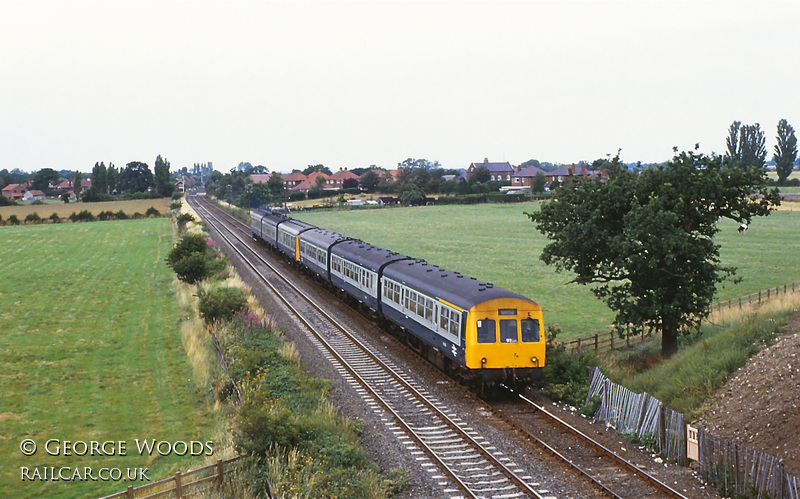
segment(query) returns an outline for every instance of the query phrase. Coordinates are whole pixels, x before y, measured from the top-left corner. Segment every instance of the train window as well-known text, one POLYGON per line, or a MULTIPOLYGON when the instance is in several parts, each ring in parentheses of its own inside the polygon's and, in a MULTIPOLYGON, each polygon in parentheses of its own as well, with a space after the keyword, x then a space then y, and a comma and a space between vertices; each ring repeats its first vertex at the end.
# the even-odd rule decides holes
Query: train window
POLYGON ((539 321, 536 319, 523 319, 520 321, 521 327, 521 336, 523 342, 537 342, 540 340, 539 329, 539 321))
POLYGON ((513 316, 517 315, 517 309, 499 309, 498 311, 498 315, 505 316, 513 316))
POLYGON ((517 326, 517 321, 512 319, 507 319, 505 320, 500 320, 500 333, 501 343, 515 343, 518 341, 517 326))
POLYGON ((490 319, 486 319, 477 321, 477 339, 478 343, 496 343, 496 324, 494 320, 490 319))

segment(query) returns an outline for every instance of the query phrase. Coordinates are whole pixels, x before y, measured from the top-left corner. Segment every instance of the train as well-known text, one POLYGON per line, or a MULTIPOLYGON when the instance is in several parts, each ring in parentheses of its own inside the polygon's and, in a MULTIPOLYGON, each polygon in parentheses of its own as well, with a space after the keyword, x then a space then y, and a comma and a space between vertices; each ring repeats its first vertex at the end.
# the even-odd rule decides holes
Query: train
POLYGON ((516 387, 527 386, 541 379, 546 347, 541 306, 526 297, 467 276, 403 255, 294 219, 282 213, 264 208, 251 212, 252 236, 340 294, 378 320, 382 325, 423 357, 460 383, 482 391, 498 384, 516 387))

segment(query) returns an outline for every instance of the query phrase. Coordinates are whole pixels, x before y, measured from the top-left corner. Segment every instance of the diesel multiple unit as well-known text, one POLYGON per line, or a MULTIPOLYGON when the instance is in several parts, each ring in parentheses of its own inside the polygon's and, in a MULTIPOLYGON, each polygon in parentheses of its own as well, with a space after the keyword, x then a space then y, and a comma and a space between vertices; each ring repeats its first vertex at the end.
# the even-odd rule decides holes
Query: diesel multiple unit
POLYGON ((367 308, 381 319, 389 322, 405 342, 438 367, 460 381, 483 386, 494 383, 525 384, 539 377, 546 358, 541 306, 522 296, 481 281, 308 224, 264 209, 251 213, 253 236, 278 251, 320 280, 328 283, 367 308))

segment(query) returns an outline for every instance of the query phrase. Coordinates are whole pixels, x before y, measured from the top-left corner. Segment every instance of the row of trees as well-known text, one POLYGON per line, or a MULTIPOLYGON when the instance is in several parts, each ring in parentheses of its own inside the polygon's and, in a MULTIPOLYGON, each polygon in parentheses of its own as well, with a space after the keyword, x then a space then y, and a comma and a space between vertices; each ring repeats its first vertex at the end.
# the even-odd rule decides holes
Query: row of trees
MULTIPOLYGON (((727 148, 727 155, 731 160, 732 165, 742 167, 754 166, 760 168, 764 168, 767 152, 765 145, 765 136, 758 123, 751 125, 744 125, 739 121, 734 121, 729 128, 726 144, 727 148)), ((778 185, 785 185, 794 167, 797 156, 797 140, 794 129, 785 119, 781 119, 777 126, 777 142, 774 149, 773 160, 775 164, 778 178, 778 185)))
MULTIPOLYGON (((95 163, 92 172, 92 186, 83 198, 88 201, 101 200, 113 194, 130 194, 148 192, 154 192, 163 197, 170 197, 175 188, 170 175, 170 162, 158 155, 156 159, 153 173, 146 163, 135 161, 128 163, 124 169, 119 170, 111 163, 107 168, 103 162, 95 163)), ((81 174, 76 171, 76 178, 81 174)), ((74 184, 78 184, 77 179, 74 184)))

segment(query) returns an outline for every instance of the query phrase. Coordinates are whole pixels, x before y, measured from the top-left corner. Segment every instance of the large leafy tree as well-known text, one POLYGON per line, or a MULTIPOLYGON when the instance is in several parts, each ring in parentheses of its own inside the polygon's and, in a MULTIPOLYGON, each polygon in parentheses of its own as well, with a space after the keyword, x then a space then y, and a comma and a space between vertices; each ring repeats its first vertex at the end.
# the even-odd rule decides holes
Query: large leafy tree
POLYGON ((777 129, 777 142, 773 159, 776 165, 776 171, 778 178, 778 183, 782 185, 791 174, 797 155, 797 139, 795 135, 795 131, 791 125, 789 125, 786 119, 781 119, 778 124, 777 129))
POLYGON ((729 128, 729 134, 726 140, 728 155, 732 160, 731 164, 742 167, 746 167, 755 166, 760 168, 764 166, 767 152, 765 145, 765 139, 763 131, 760 128, 760 124, 750 125, 743 125, 738 121, 734 121, 729 128))
POLYGON ((43 168, 34 174, 32 187, 37 190, 46 191, 50 190, 50 184, 55 185, 58 183, 60 176, 58 172, 51 168, 43 168))
POLYGON ((558 270, 575 272, 573 282, 592 286, 592 292, 616 312, 615 324, 620 328, 627 324, 653 328, 662 332, 662 354, 667 357, 677 351, 678 338, 708 314, 717 283, 734 274, 735 268, 722 266, 713 236, 719 231, 717 222, 722 216, 748 224, 753 216, 767 215, 780 202, 776 191, 767 192, 765 172, 762 168, 733 166, 730 158, 678 151, 669 163, 640 171, 630 171, 616 158, 610 163, 608 179, 581 179, 563 184, 556 192, 553 201, 543 205, 539 212, 528 214, 539 230, 551 240, 542 252, 541 259, 558 270))
POLYGON ((103 162, 98 163, 96 162, 93 168, 91 177, 92 181, 92 190, 103 194, 107 193, 108 189, 108 180, 107 169, 103 162))
POLYGON ((155 186, 154 176, 146 163, 135 161, 127 164, 125 169, 120 174, 120 184, 123 190, 130 193, 141 192, 147 191, 155 186))

